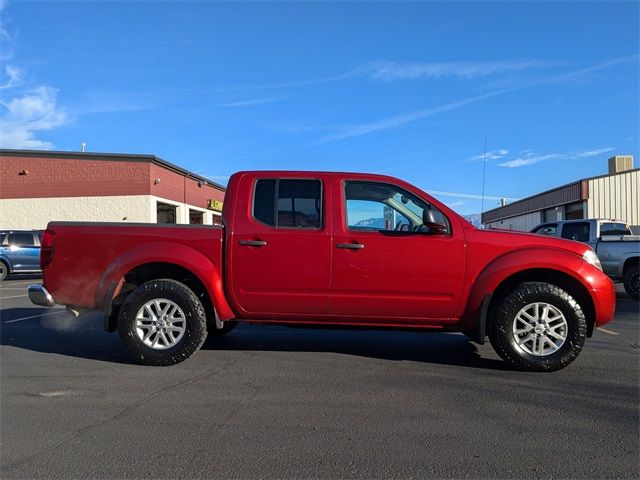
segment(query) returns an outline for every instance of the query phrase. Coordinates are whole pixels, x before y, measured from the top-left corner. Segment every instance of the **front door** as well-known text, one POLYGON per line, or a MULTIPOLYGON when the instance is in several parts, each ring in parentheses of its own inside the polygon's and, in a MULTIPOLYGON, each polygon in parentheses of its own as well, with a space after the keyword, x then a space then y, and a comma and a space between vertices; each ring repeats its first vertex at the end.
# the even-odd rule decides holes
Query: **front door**
POLYGON ((465 256, 463 236, 460 228, 454 229, 449 220, 420 197, 392 184, 361 181, 353 181, 342 184, 343 208, 342 218, 334 220, 334 226, 331 313, 336 315, 363 316, 380 323, 419 323, 447 319, 453 315, 461 296, 464 278, 465 256), (424 208, 430 208, 442 224, 446 225, 445 233, 437 233, 423 225, 423 212, 424 208))
POLYGON ((256 318, 304 318, 328 314, 330 271, 330 231, 325 222, 326 200, 323 184, 319 179, 264 178, 256 180, 250 188, 254 194, 247 209, 236 209, 240 218, 236 217, 228 248, 230 252, 228 264, 230 268, 231 294, 236 305, 248 316, 256 318))

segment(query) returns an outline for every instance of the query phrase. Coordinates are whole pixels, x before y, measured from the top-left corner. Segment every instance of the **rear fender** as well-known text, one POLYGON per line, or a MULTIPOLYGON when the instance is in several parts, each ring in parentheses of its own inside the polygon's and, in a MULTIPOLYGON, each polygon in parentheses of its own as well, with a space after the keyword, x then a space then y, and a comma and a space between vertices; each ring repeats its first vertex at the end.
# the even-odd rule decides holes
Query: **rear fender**
POLYGON ((617 275, 620 279, 624 278, 624 269, 625 263, 629 260, 633 260, 636 264, 639 260, 639 256, 638 252, 630 252, 620 257, 618 267, 618 275, 617 275))
POLYGON ((214 308, 221 320, 226 320, 236 317, 225 297, 221 275, 220 266, 215 264, 206 256, 200 252, 188 246, 164 241, 155 242, 137 245, 126 251, 114 260, 103 274, 100 279, 96 293, 95 304, 102 307, 106 314, 110 314, 112 300, 119 294, 124 276, 136 267, 150 263, 169 263, 187 269, 197 277, 206 288, 214 308))
POLYGON ((8 273, 12 273, 13 269, 13 266, 10 260, 7 256, 0 254, 0 261, 2 261, 7 265, 8 269, 8 273))

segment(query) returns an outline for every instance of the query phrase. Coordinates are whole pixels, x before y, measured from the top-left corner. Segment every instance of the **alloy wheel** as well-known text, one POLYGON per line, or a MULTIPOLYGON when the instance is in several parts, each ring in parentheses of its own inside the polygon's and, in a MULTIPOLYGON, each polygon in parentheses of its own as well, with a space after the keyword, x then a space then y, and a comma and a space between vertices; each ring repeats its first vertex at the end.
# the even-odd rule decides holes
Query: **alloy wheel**
POLYGON ((559 350, 565 342, 568 332, 568 323, 563 313, 553 305, 543 302, 536 302, 523 307, 516 316, 513 323, 513 333, 517 346, 526 353, 536 356, 547 356, 559 350))
POLYGON ((147 346, 156 350, 164 350, 174 346, 183 338, 186 328, 186 318, 182 309, 174 302, 168 299, 162 298, 156 298, 145 303, 141 306, 136 315, 135 327, 138 338, 147 346))

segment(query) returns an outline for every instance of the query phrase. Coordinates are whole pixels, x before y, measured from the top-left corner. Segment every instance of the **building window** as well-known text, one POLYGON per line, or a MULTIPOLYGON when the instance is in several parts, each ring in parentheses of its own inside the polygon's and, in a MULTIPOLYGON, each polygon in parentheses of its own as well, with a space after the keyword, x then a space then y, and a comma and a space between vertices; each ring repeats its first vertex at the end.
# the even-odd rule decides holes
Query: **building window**
POLYGON ((189 224, 194 224, 201 225, 204 223, 203 219, 204 217, 203 212, 195 210, 190 209, 189 212, 189 224))
POLYGON ((222 218, 220 215, 216 215, 214 214, 212 219, 213 223, 213 225, 216 225, 221 226, 222 224, 222 218))
POLYGON ((176 224, 176 213, 177 209, 176 206, 160 202, 157 202, 157 223, 162 224, 176 224))
POLYGON ((544 223, 549 222, 558 221, 557 214, 555 207, 551 208, 545 209, 543 212, 543 221, 544 223))
POLYGON ((568 220, 583 219, 584 217, 583 206, 583 202, 580 201, 565 205, 565 219, 568 220))

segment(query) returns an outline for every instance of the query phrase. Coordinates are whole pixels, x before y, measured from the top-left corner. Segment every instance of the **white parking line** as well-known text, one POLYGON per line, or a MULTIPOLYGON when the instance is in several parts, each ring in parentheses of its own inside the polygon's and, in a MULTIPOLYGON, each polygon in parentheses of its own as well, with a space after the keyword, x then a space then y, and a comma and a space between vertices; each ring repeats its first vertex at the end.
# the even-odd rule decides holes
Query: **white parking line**
POLYGON ((606 333, 612 335, 619 335, 619 333, 612 330, 609 330, 601 327, 597 327, 597 330, 602 331, 600 332, 606 333))
POLYGON ((14 298, 18 298, 25 297, 29 296, 27 294, 23 294, 23 295, 10 296, 6 297, 0 297, 0 300, 4 300, 14 298))
POLYGON ((11 320, 2 323, 13 323, 21 321, 40 317, 55 314, 59 312, 64 311, 64 309, 57 309, 54 311, 48 312, 40 314, 11 320))

